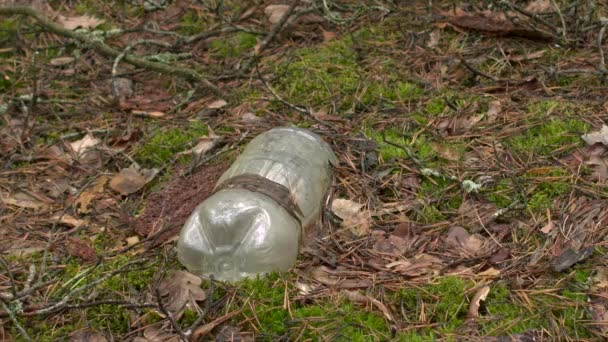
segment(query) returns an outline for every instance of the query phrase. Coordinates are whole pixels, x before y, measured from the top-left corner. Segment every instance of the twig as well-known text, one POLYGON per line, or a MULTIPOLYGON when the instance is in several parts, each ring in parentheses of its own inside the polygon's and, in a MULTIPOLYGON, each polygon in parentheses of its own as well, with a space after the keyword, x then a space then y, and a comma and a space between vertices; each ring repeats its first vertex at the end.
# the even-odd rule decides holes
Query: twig
POLYGON ((139 45, 158 45, 164 47, 170 47, 170 44, 161 41, 149 40, 139 40, 127 46, 115 59, 113 64, 111 73, 112 81, 112 87, 113 95, 117 98, 120 96, 117 84, 116 79, 118 72, 117 73, 118 66, 121 60, 125 58, 130 51, 134 48, 139 45))
POLYGON ((565 20, 561 10, 559 6, 556 2, 555 0, 551 0, 552 4, 555 8, 557 12, 561 22, 562 26, 562 36, 564 41, 566 41, 567 37, 567 28, 565 20))
POLYGON ((508 6, 513 10, 522 14, 534 20, 550 29, 554 32, 558 32, 557 28, 539 16, 534 13, 528 11, 510 2, 505 0, 501 0, 500 2, 508 6))
POLYGON ((14 276, 10 267, 6 262, 3 257, 0 256, 0 265, 6 270, 9 280, 11 284, 11 293, 12 291, 13 298, 17 298, 17 290, 16 283, 14 277, 14 276))
MULTIPOLYGON (((19 15, 30 16, 50 32, 62 36, 76 40, 92 48, 105 57, 114 58, 118 57, 121 53, 120 51, 103 43, 100 39, 94 39, 83 33, 76 31, 69 30, 53 22, 34 9, 29 7, 19 6, 10 6, 6 7, 0 7, 0 15, 19 15)), ((161 63, 149 61, 139 57, 128 55, 123 59, 128 63, 138 67, 170 75, 178 76, 193 81, 202 83, 206 88, 218 96, 226 96, 223 92, 206 78, 194 70, 186 68, 177 67, 161 63)))
POLYGON ((608 25, 608 21, 604 22, 600 30, 597 41, 597 44, 600 56, 600 62, 599 69, 602 74, 602 78, 605 79, 608 73, 608 71, 606 68, 605 59, 605 55, 604 50, 602 45, 603 39, 606 29, 608 25))
POLYGON ((14 325, 19 331, 24 339, 27 341, 32 341, 32 340, 25 330, 20 324, 16 317, 14 312, 5 304, 5 302, 0 300, 0 304, 1 304, 3 309, 6 311, 14 325))
POLYGON ((174 330, 179 334, 182 341, 188 341, 188 337, 183 331, 180 327, 173 315, 164 305, 162 302, 162 298, 158 287, 155 288, 155 293, 160 311, 167 317, 171 324, 174 330))
POLYGON ((270 32, 265 36, 255 54, 254 59, 262 52, 267 48, 270 43, 281 30, 285 25, 294 12, 295 8, 299 4, 299 0, 294 0, 278 22, 274 25, 270 32))
POLYGON ((462 64, 469 70, 476 75, 486 78, 497 83, 498 79, 479 70, 470 65, 463 57, 460 56, 458 57, 462 64))

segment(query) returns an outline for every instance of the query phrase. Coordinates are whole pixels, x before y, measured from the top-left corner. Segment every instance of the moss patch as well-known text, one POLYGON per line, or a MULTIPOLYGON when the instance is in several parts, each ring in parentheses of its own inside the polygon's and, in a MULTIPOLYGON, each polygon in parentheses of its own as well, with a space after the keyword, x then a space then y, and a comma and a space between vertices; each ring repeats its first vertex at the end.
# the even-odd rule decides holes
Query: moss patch
POLYGON ((200 123, 194 123, 186 128, 181 128, 161 129, 155 132, 140 149, 136 152, 135 157, 138 162, 147 167, 158 167, 164 165, 174 157, 178 153, 186 150, 189 145, 193 143, 199 138, 206 135, 208 132, 207 126, 200 123))
POLYGON ((232 35, 225 37, 221 39, 217 39, 211 42, 211 52, 220 57, 224 58, 233 57, 237 57, 239 56, 248 50, 252 49, 257 44, 257 40, 256 36, 250 33, 239 32, 232 35))

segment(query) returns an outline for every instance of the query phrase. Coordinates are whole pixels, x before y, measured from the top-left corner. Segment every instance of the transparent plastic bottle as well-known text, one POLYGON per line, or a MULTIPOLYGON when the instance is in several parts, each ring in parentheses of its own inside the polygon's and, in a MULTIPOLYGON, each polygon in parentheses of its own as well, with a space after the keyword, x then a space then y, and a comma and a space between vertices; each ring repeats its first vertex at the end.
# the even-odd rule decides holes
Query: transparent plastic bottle
POLYGON ((324 199, 332 178, 332 167, 336 162, 336 158, 329 145, 317 135, 305 129, 286 127, 278 127, 265 132, 254 138, 218 182, 215 192, 198 206, 182 228, 178 244, 178 258, 193 273, 206 276, 213 275, 215 279, 231 281, 275 271, 286 271, 293 265, 297 257, 303 228, 312 224, 319 218, 324 199))

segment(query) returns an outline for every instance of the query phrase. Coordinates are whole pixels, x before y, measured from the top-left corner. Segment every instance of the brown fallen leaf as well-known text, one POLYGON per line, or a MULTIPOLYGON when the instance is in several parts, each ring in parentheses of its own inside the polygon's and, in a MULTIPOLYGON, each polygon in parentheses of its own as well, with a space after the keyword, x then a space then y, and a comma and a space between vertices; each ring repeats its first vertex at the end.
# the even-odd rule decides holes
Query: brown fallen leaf
POLYGON ((148 326, 143 332, 143 337, 136 337, 132 342, 180 342, 181 340, 179 335, 172 333, 168 333, 164 332, 157 328, 153 326, 148 326))
POLYGON ((441 157, 447 160, 454 161, 459 161, 461 158, 461 152, 456 149, 448 145, 435 142, 431 142, 430 145, 433 150, 441 157))
POLYGON ((400 261, 396 261, 385 265, 385 267, 393 270, 403 275, 413 277, 439 273, 439 269, 443 267, 443 262, 436 257, 423 253, 411 258, 400 261))
POLYGON ((448 244, 462 248, 459 250, 463 251, 467 254, 475 254, 481 250, 485 242, 484 238, 480 234, 475 234, 471 235, 463 228, 459 226, 455 226, 450 229, 445 240, 448 244))
POLYGON ((470 303, 468 310, 467 317, 470 318, 475 318, 479 317, 479 310, 481 301, 485 301, 490 291, 490 287, 488 286, 483 286, 476 292, 473 298, 470 303))
POLYGON ((208 131, 208 135, 199 139, 199 141, 196 146, 192 148, 182 152, 178 153, 178 155, 193 154, 197 158, 201 157, 216 146, 219 140, 219 136, 217 136, 213 130, 209 126, 208 131))
POLYGON ((138 169, 133 166, 123 169, 110 181, 109 185, 111 189, 123 195, 129 195, 138 191, 142 188, 155 177, 159 170, 155 168, 151 169, 138 169))
POLYGON ((550 0, 532 0, 525 8, 528 12, 535 13, 545 13, 553 10, 553 7, 550 0))
POLYGON ((100 195, 104 190, 105 185, 108 181, 110 177, 103 175, 98 178, 93 186, 88 188, 80 194, 80 196, 76 199, 75 204, 78 209, 78 213, 87 213, 91 211, 89 207, 92 201, 100 195))
POLYGON ((210 109, 217 109, 225 107, 228 103, 224 100, 223 99, 220 99, 216 100, 207 105, 207 108, 210 109))
POLYGON ((337 33, 332 31, 328 31, 322 30, 323 40, 325 42, 327 42, 333 40, 337 37, 337 33))
POLYGON ((202 283, 201 278, 186 271, 172 271, 163 279, 159 285, 158 290, 161 296, 161 300, 167 310, 173 314, 176 319, 180 318, 186 308, 193 308, 195 304, 194 302, 206 300, 206 292, 200 287, 202 283))
POLYGON ((264 10, 265 15, 268 17, 268 21, 272 24, 277 24, 290 7, 289 5, 279 4, 274 4, 276 5, 271 5, 267 6, 264 10))
POLYGON ((51 221, 52 219, 58 223, 75 228, 79 227, 85 223, 84 221, 76 218, 71 215, 67 214, 59 215, 58 214, 51 217, 51 221))
POLYGON ((495 121, 498 116, 502 111, 502 105, 501 101, 496 100, 489 102, 488 110, 486 113, 487 118, 489 122, 491 122, 495 121))
POLYGON ((331 209, 334 214, 343 220, 341 225, 352 231, 357 236, 362 236, 368 234, 370 225, 371 215, 368 209, 363 209, 365 205, 346 199, 334 199, 331 205, 331 209))
POLYGON ((83 156, 86 152, 100 143, 100 140, 96 138, 90 134, 87 133, 82 139, 70 143, 70 146, 73 152, 78 156, 83 156))
POLYGON ((554 221, 549 221, 546 225, 541 228, 540 231, 545 234, 548 234, 554 229, 555 225, 553 222, 554 221))
POLYGON ((75 58, 73 57, 69 57, 65 56, 67 57, 58 57, 50 60, 49 63, 50 65, 58 67, 64 66, 72 64, 75 60, 75 58))
POLYGON ((608 333, 608 305, 603 301, 599 301, 601 302, 591 303, 590 308, 593 325, 597 329, 604 334, 608 333))
POLYGON ((215 327, 224 322, 241 313, 241 310, 236 310, 223 316, 216 319, 215 320, 195 329, 192 335, 192 341, 199 341, 203 337, 210 333, 215 327))
POLYGON ((71 237, 67 239, 66 244, 66 249, 68 254, 75 257, 79 258, 87 262, 95 262, 97 259, 97 254, 94 248, 90 244, 83 240, 78 238, 71 237))
POLYGON ((49 204, 43 202, 36 198, 24 192, 18 192, 10 195, 7 193, 0 193, 0 201, 6 205, 16 206, 16 207, 32 209, 40 209, 45 207, 49 204))
POLYGON ((591 179, 595 181, 602 182, 608 179, 608 160, 598 157, 593 156, 583 163, 590 166, 593 170, 591 175, 591 179))
POLYGON ((79 28, 87 29, 96 27, 104 22, 104 21, 91 16, 85 15, 80 16, 75 16, 71 17, 59 16, 58 21, 61 25, 67 29, 72 30, 79 28))

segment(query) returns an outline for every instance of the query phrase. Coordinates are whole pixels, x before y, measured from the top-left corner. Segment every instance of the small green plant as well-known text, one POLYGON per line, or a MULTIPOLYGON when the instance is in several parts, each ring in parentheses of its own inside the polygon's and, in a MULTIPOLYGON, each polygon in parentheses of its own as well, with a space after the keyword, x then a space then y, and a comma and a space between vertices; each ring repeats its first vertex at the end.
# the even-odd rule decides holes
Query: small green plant
POLYGON ((256 46, 257 40, 256 36, 251 33, 239 32, 228 37, 214 40, 211 44, 211 51, 219 56, 223 58, 233 57, 237 57, 246 51, 251 49, 256 46))
POLYGON ((179 30, 182 34, 187 35, 194 35, 202 32, 206 30, 208 26, 208 24, 205 16, 199 16, 196 11, 189 11, 182 16, 181 26, 179 30))

